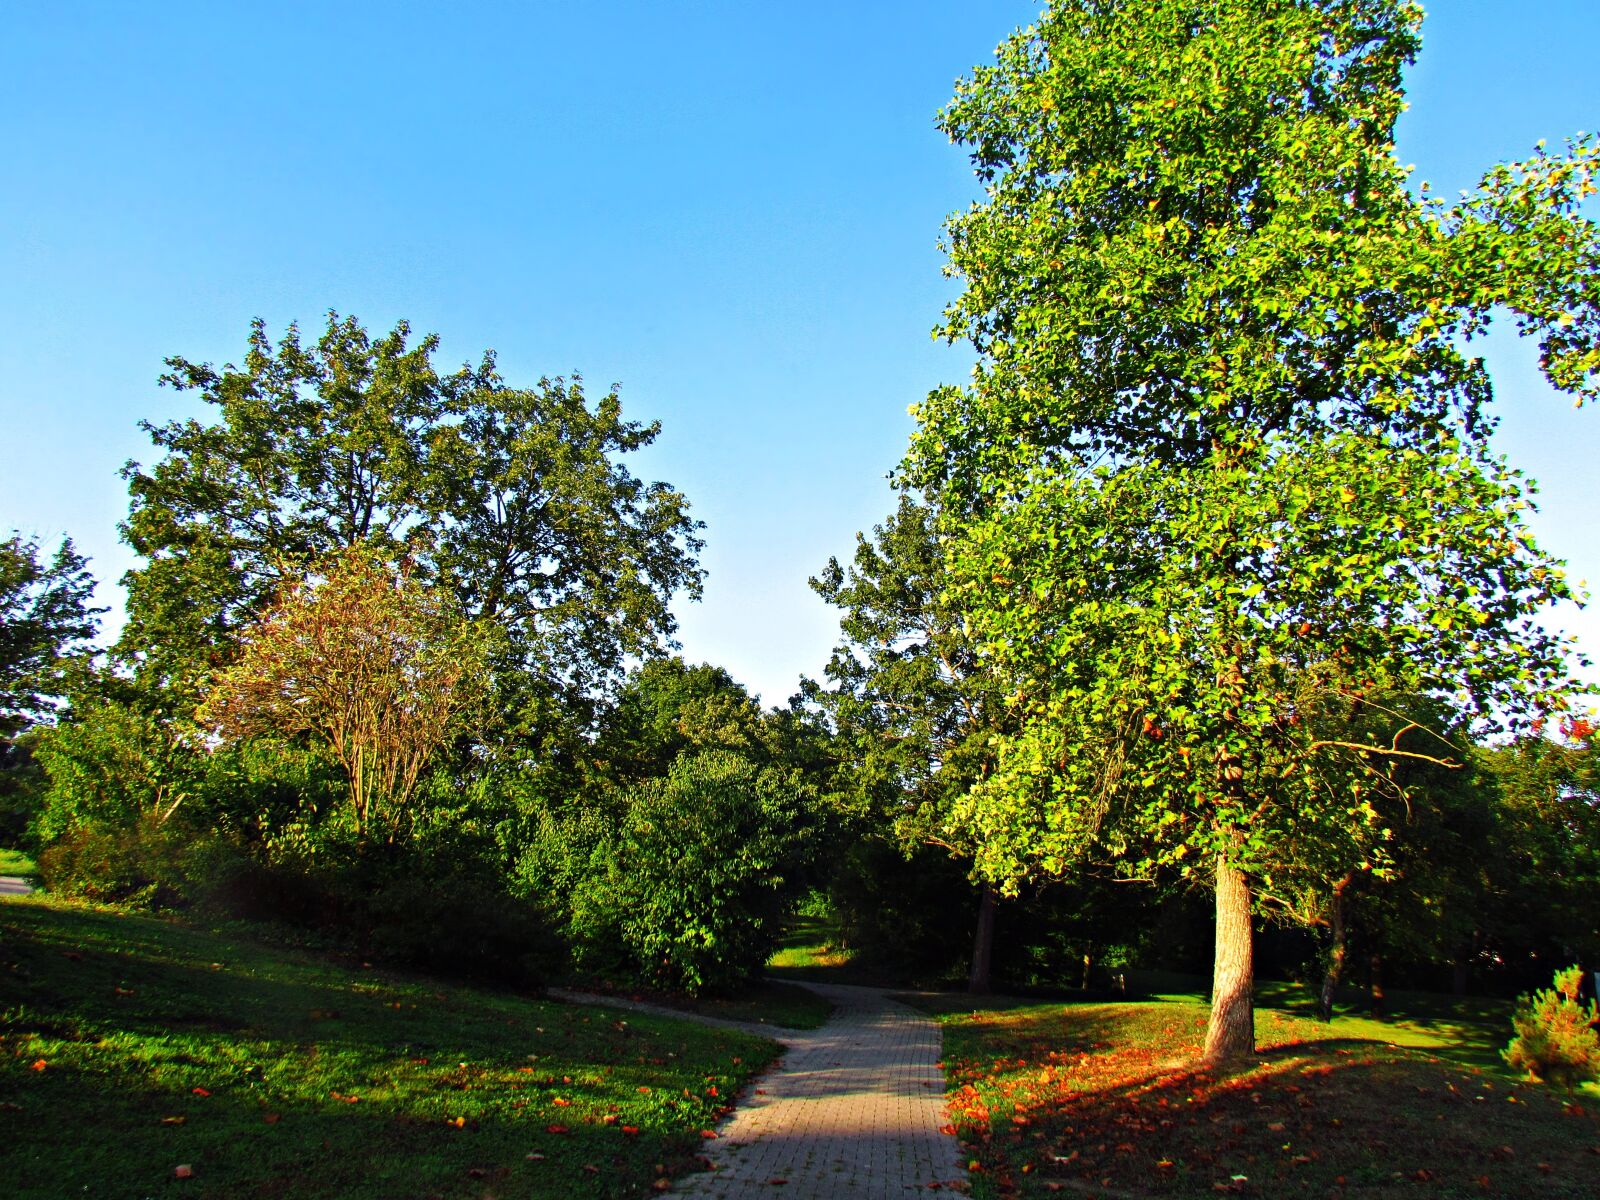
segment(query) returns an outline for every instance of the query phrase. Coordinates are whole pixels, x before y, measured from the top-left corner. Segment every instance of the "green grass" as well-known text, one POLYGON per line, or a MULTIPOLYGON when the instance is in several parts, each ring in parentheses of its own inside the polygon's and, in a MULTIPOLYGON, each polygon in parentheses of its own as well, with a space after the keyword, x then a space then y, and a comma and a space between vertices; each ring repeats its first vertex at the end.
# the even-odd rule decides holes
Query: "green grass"
POLYGON ((0 875, 32 877, 36 872, 36 866, 32 858, 19 850, 9 849, 0 849, 0 875))
MULTIPOLYGON (((1195 1064, 1206 1021, 1206 1006, 1189 999, 1115 1004, 1014 1004, 973 1009, 972 998, 951 996, 917 1001, 944 1014, 944 1053, 955 1125, 974 1164, 974 1193, 981 1197, 1054 1194, 1210 1197, 1219 1194, 1336 1197, 1592 1196, 1600 1152, 1600 1125, 1593 1095, 1575 1101, 1549 1089, 1400 1044, 1408 1024, 1341 1019, 1329 1025, 1270 1008, 1257 1009, 1258 1058, 1233 1072, 1205 1071, 1195 1064)), ((1445 1039, 1440 1029, 1419 1027, 1430 1037, 1445 1039)))
POLYGON ((777 1053, 770 1041, 677 1021, 562 1004, 375 971, 153 919, 30 897, 0 902, 0 1118, 7 1197, 146 1197, 166 1192, 208 1197, 621 1197, 647 1193, 658 1179, 695 1169, 703 1138, 747 1079, 777 1053))
POLYGON ((762 981, 751 985, 730 997, 704 997, 683 1003, 691 1011, 722 1018, 800 1030, 816 1029, 822 1026, 832 1014, 834 1006, 815 992, 796 983, 762 981))
POLYGON ((861 961, 853 951, 843 945, 837 927, 825 918, 803 917, 791 921, 777 951, 768 962, 767 973, 773 978, 793 983, 814 982, 876 986, 897 986, 906 981, 861 961))

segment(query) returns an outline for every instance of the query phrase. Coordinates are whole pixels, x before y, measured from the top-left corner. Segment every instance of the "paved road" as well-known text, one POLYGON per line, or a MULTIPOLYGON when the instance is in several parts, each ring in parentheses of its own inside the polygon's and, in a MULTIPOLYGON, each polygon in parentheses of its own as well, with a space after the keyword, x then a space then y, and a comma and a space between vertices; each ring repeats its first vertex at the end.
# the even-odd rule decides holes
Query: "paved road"
POLYGON ((25 878, 14 876, 0 876, 0 895, 23 895, 31 893, 33 889, 25 878))
POLYGON ((676 1180, 673 1193, 703 1200, 733 1200, 764 1195, 787 1200, 868 1200, 926 1194, 934 1184, 966 1190, 957 1140, 939 1130, 947 1122, 938 1027, 931 1019, 891 1000, 880 989, 807 984, 837 1006, 833 1016, 820 1030, 799 1031, 739 1026, 781 1040, 787 1048, 779 1064, 759 1080, 705 1151, 716 1169, 676 1180))

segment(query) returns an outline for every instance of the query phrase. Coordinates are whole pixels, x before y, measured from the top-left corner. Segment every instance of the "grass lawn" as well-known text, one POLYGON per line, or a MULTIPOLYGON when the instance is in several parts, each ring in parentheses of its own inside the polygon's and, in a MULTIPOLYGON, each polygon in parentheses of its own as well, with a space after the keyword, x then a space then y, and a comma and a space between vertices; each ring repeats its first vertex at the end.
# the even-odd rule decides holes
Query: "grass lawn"
POLYGON ((852 949, 842 946, 837 928, 826 920, 815 918, 797 918, 790 923, 777 951, 769 961, 767 970, 770 977, 786 981, 831 983, 870 986, 904 986, 906 981, 892 973, 862 962, 852 949))
POLYGON ((29 856, 20 851, 12 849, 0 849, 0 875, 19 876, 32 876, 36 871, 35 863, 29 856))
POLYGON ((1208 1010, 1192 1000, 1168 999, 1143 1003, 994 1005, 974 1012, 970 996, 921 1001, 944 1014, 944 1052, 955 1126, 973 1163, 974 1195, 1200 1196, 1234 1194, 1267 1197, 1591 1197, 1600 1192, 1600 1097, 1587 1092, 1574 1102, 1553 1090, 1395 1043, 1394 1028, 1371 1021, 1384 1040, 1343 1018, 1328 1026, 1290 1013, 1261 1009, 1257 1014, 1258 1060, 1236 1073, 1215 1074, 1195 1067, 1208 1010))
POLYGON ((772 1042, 677 1021, 561 1004, 341 964, 158 920, 31 897, 0 901, 0 1174, 7 1197, 339 1197, 616 1197, 646 1194, 674 1175, 695 1169, 703 1138, 744 1082, 776 1055, 772 1042))

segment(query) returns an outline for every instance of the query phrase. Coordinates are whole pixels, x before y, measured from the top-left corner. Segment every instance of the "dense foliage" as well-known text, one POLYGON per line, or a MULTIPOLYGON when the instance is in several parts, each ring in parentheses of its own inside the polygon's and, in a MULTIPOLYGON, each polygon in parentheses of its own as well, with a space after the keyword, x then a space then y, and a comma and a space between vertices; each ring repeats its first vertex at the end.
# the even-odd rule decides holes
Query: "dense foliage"
POLYGON ((128 575, 128 621, 119 649, 175 696, 195 695, 278 591, 326 556, 359 544, 416 562, 420 576, 452 591, 468 615, 502 630, 501 695, 512 728, 535 733, 575 712, 582 718, 620 672, 626 656, 656 653, 675 631, 670 598, 700 591, 697 527, 680 492, 635 478, 621 460, 653 442, 659 427, 625 421, 614 391, 591 405, 579 380, 542 379, 532 388, 512 388, 498 375, 493 355, 449 375, 434 368, 435 337, 411 341, 407 324, 375 338, 353 318, 330 314, 322 337, 308 346, 294 325, 273 345, 261 321, 253 326, 242 366, 213 367, 174 356, 162 381, 180 390, 198 392, 217 418, 145 425, 162 458, 149 468, 133 463, 125 471, 133 501, 124 537, 146 561, 128 575))
POLYGON ((1503 1054, 1508 1064, 1539 1078, 1569 1088, 1600 1077, 1600 1015, 1595 1000, 1579 1001, 1583 972, 1576 964, 1555 974, 1552 987, 1522 998, 1511 1020, 1517 1033, 1503 1054))
POLYGON ((777 944, 783 921, 803 888, 818 849, 818 821, 811 792, 795 772, 757 765, 726 750, 680 755, 663 778, 648 781, 631 793, 620 823, 599 837, 573 895, 570 921, 580 965, 691 993, 725 987, 757 976, 777 944))
POLYGON ((482 630, 461 616, 447 591, 421 586, 404 563, 397 567, 374 557, 365 546, 351 547, 313 575, 288 587, 273 608, 243 634, 243 652, 216 680, 196 716, 223 740, 240 741, 266 736, 289 740, 308 738, 325 749, 346 775, 350 814, 357 834, 380 833, 392 841, 411 823, 410 806, 430 757, 469 728, 485 700, 488 649, 482 630))

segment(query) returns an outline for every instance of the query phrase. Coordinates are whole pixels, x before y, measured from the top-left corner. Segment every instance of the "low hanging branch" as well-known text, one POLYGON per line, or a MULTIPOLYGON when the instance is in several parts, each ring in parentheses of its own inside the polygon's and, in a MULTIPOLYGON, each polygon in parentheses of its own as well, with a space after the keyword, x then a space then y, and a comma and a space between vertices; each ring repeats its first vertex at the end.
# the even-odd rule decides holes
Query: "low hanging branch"
POLYGON ((285 588, 274 607, 246 634, 242 657, 221 675, 197 714, 200 721, 227 741, 264 736, 307 736, 325 745, 347 776, 351 808, 358 834, 365 836, 381 827, 392 841, 429 758, 463 729, 487 692, 486 648, 480 627, 462 617, 445 590, 427 588, 413 577, 408 564, 395 565, 359 545, 332 559, 323 570, 285 588))

